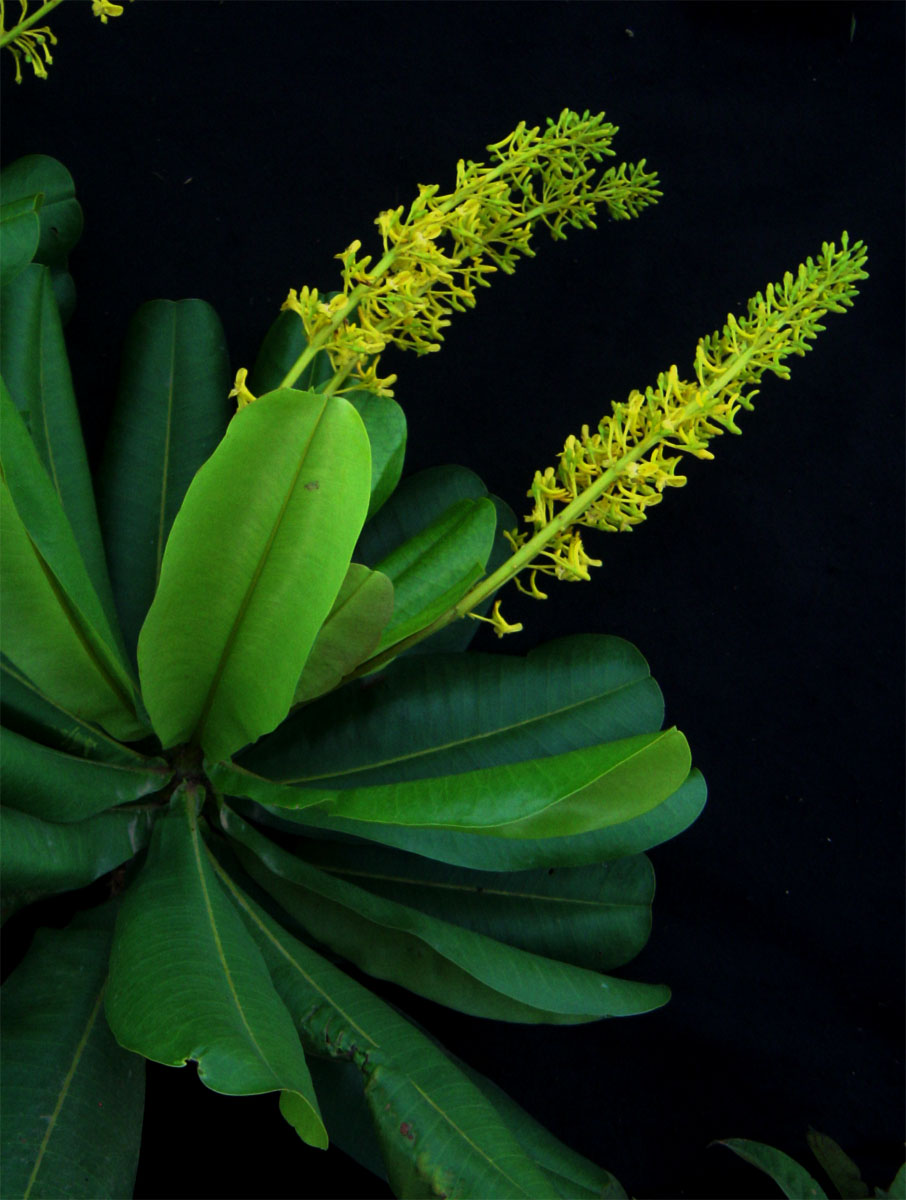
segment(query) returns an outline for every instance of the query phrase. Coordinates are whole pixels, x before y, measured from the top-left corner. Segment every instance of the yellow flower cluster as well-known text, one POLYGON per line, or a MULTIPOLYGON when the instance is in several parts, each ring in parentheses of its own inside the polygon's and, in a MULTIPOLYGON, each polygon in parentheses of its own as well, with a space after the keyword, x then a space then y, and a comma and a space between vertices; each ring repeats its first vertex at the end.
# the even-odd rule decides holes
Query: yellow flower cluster
POLYGON ((631 218, 658 198, 656 175, 645 171, 645 163, 623 164, 598 174, 596 164, 615 153, 609 146, 618 128, 598 116, 564 110, 556 122, 549 119, 544 131, 521 124, 502 142, 489 146, 491 165, 462 160, 458 163, 454 192, 440 195, 438 185, 420 185, 414 203, 381 213, 377 220, 384 252, 376 264, 356 240, 338 257, 342 264, 343 288, 329 304, 313 289, 292 290, 283 306, 301 316, 309 347, 282 383, 289 386, 322 347, 328 354, 335 374, 328 390, 337 390, 351 376, 349 387, 390 395, 395 376, 378 375, 378 358, 390 344, 422 354, 438 350, 451 313, 475 306, 477 286, 488 286, 487 276, 498 269, 510 273, 519 257, 533 254, 530 242, 535 225, 545 225, 555 240, 566 236, 566 227, 593 227, 597 207, 604 205, 613 219, 631 218))
MULTIPOLYGON (((57 39, 48 26, 36 26, 36 22, 53 10, 63 0, 47 0, 38 3, 29 16, 29 0, 19 0, 20 10, 18 23, 11 29, 6 29, 5 0, 0 0, 0 48, 7 47, 14 57, 16 74, 15 83, 22 83, 21 58, 30 65, 37 78, 47 78, 47 68, 54 60, 49 47, 57 44, 57 39)), ((92 0, 92 13, 106 24, 109 18, 121 15, 124 7, 110 0, 92 0)))
POLYGON ((568 436, 557 467, 537 472, 528 494, 535 504, 527 518, 535 534, 510 533, 514 550, 537 548, 537 557, 525 565, 532 573, 527 587, 516 581, 520 589, 540 599, 544 595, 537 586, 537 572, 572 581, 589 579, 588 567, 601 564, 586 553, 578 526, 621 532, 646 519, 646 510, 661 501, 666 488, 685 485, 686 477, 676 472, 684 452, 705 459, 714 457, 707 446, 713 437, 725 431, 740 433, 734 419, 741 408, 751 410, 759 381, 769 371, 786 380, 790 374, 784 360, 791 355, 803 355, 824 326, 819 323, 827 312, 842 312, 851 306, 860 280, 865 279, 866 248, 860 241, 851 245, 845 232, 839 250, 826 242, 816 262, 810 258, 797 270, 749 301, 746 317, 729 316, 722 330, 700 340, 695 355, 694 380, 681 380, 675 365, 643 393, 634 390, 626 402, 615 403, 594 432, 584 425, 580 436, 568 436))

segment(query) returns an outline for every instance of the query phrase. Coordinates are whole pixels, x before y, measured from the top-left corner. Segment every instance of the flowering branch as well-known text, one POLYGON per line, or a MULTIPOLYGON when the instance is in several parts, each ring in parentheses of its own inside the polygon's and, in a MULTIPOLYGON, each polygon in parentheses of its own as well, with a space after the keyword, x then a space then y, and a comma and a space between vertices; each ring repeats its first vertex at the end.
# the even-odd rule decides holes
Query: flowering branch
MULTIPOLYGON (((14 56, 16 70, 15 83, 22 83, 21 57, 31 66, 36 77, 47 78, 47 67, 54 61, 49 47, 57 44, 57 39, 48 26, 35 27, 38 22, 60 4, 63 0, 47 0, 28 15, 28 0, 20 0, 20 18, 17 24, 8 31, 5 25, 5 1, 0 0, 0 48, 7 47, 14 56)), ((123 11, 122 5, 114 3, 110 0, 92 0, 92 13, 106 24, 109 18, 121 15, 123 11)))

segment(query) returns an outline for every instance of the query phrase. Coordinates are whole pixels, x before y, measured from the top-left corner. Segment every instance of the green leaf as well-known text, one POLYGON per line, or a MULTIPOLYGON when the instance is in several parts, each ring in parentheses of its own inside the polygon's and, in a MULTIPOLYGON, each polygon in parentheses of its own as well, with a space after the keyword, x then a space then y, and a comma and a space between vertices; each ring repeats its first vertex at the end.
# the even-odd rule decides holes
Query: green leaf
POLYGON ((225 809, 221 813, 222 825, 234 840, 234 851, 245 869, 309 935, 371 975, 394 982, 432 1000, 475 1016, 521 1022, 575 1023, 648 1011, 667 1002, 670 992, 666 988, 609 977, 522 950, 378 896, 326 874, 291 856, 225 809))
POLYGON ((54 704, 11 664, 0 659, 0 724, 13 731, 51 748, 97 761, 132 766, 149 765, 148 757, 114 739, 97 726, 54 704))
POLYGON ((843 1200, 862 1200, 870 1195, 870 1190, 862 1179, 858 1166, 849 1158, 838 1144, 827 1135, 810 1128, 806 1136, 808 1144, 812 1152, 843 1200))
POLYGON ((66 930, 38 929, 28 954, 2 987, 2 1116, 1 1127, 4 1197, 34 1200, 73 1200, 131 1196, 138 1162, 144 1101, 144 1062, 117 1045, 104 1020, 103 1003, 114 904, 80 915, 66 930))
POLYGON ((0 808, 0 843, 2 847, 2 870, 0 874, 0 890, 4 919, 17 909, 40 898, 84 886, 129 860, 145 846, 150 835, 153 811, 150 806, 111 810, 71 824, 50 823, 5 805, 0 808))
POLYGON ((286 716, 311 647, 340 590, 369 501, 369 446, 360 417, 345 400, 286 389, 260 398, 235 415, 221 444, 195 476, 171 530, 162 565, 159 587, 139 638, 138 657, 143 696, 155 728, 165 747, 195 739, 212 759, 222 759, 272 729, 286 716))
POLYGON ((207 764, 208 776, 221 793, 242 796, 289 810, 305 809, 304 823, 368 835, 369 823, 464 830, 499 837, 560 837, 620 823, 655 807, 676 789, 689 771, 689 748, 682 734, 673 729, 543 758, 435 778, 339 790, 278 784, 227 763, 207 764))
POLYGON ((372 461, 371 496, 368 512, 369 520, 383 506, 398 484, 403 467, 407 438, 407 425, 404 411, 393 398, 360 391, 352 391, 345 394, 345 398, 355 407, 362 419, 370 441, 372 461))
POLYGON ((485 1096, 429 1041, 399 1014, 280 927, 219 868, 218 874, 240 911, 271 972, 274 983, 296 1021, 306 1052, 339 1061, 349 1060, 358 1068, 392 1187, 397 1196, 462 1195, 494 1200, 550 1196, 549 1179, 530 1159, 485 1096))
POLYGON ((115 736, 124 740, 139 738, 147 731, 135 713, 133 686, 116 647, 115 636, 85 568, 69 524, 20 417, 5 390, 0 395, 0 436, 2 440, 2 470, 0 474, 0 506, 3 525, 4 553, 1 561, 3 606, 2 651, 49 699, 83 718, 102 725, 115 736))
POLYGON ((106 1002, 107 1019, 120 1044, 157 1062, 178 1067, 196 1059, 199 1077, 210 1089, 230 1096, 281 1092, 280 1111, 305 1142, 323 1148, 328 1144, 304 1056, 291 1016, 272 985, 263 958, 215 874, 202 837, 197 808, 202 796, 185 783, 176 791, 170 809, 157 820, 145 864, 124 897, 115 932, 106 1002))
POLYGON ((309 701, 338 686, 344 677, 373 652, 392 614, 394 601, 393 586, 385 575, 353 562, 349 568, 332 608, 316 637, 293 697, 293 705, 309 701))
POLYGON ((887 1200, 906 1200, 906 1162, 899 1169, 895 1178, 885 1193, 880 1189, 876 1189, 875 1194, 878 1197, 883 1197, 887 1200))
POLYGON ((350 881, 372 893, 528 951, 595 970, 609 970, 627 963, 641 951, 649 937, 655 876, 649 860, 641 854, 611 862, 571 868, 546 868, 515 872, 474 871, 438 863, 424 857, 370 844, 365 853, 361 844, 312 838, 300 841, 294 852, 326 873, 350 881))
POLYGON ((172 769, 162 760, 149 760, 129 766, 98 762, 61 753, 6 729, 0 729, 0 760, 4 784, 3 804, 45 820, 59 822, 79 821, 117 805, 131 802, 162 789, 172 776, 172 769))
POLYGON ((395 598, 394 613, 379 643, 378 652, 388 648, 424 627, 459 600, 484 573, 496 532, 496 512, 480 479, 464 469, 450 467, 421 473, 403 482, 377 516, 366 527, 356 549, 356 558, 386 574, 393 582, 395 598))
POLYGON ((745 1139, 725 1139, 712 1144, 725 1145, 746 1161, 755 1166, 770 1176, 789 1200, 827 1200, 826 1194, 817 1182, 798 1163, 781 1151, 761 1143, 745 1139))
POLYGON ((42 199, 40 195, 23 197, 10 203, 3 203, 0 207, 0 287, 7 285, 32 261, 37 250, 40 233, 40 223, 38 215, 42 199))
POLYGON ((40 459, 68 519, 93 584, 111 625, 115 624, 103 545, 99 528, 92 481, 84 445, 60 317, 49 268, 32 263, 0 292, 3 326, 0 342, 0 373, 16 407, 22 415, 40 459))
POLYGON ((51 266, 65 265, 69 253, 80 237, 83 226, 83 217, 80 205, 75 198, 75 188, 71 175, 61 163, 47 155, 28 155, 18 159, 0 171, 0 190, 4 204, 39 194, 43 197, 39 212, 40 224, 40 240, 36 255, 38 262, 51 266))
POLYGON ((133 317, 126 335, 120 381, 100 475, 100 512, 114 591, 127 646, 133 656, 140 628, 156 591, 164 547, 174 519, 194 475, 218 446, 233 410, 228 396, 229 366, 223 329, 216 312, 202 300, 157 301, 144 304, 133 317))

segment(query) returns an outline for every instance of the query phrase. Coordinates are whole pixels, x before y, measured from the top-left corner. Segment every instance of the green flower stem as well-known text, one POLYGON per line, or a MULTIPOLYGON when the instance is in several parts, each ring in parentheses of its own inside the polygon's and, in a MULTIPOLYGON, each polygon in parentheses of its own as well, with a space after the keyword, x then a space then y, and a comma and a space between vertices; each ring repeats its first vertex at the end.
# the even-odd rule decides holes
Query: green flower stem
POLYGON ((15 40, 60 4, 63 0, 47 0, 44 4, 31 15, 24 19, 10 30, 0 34, 0 49, 15 40))

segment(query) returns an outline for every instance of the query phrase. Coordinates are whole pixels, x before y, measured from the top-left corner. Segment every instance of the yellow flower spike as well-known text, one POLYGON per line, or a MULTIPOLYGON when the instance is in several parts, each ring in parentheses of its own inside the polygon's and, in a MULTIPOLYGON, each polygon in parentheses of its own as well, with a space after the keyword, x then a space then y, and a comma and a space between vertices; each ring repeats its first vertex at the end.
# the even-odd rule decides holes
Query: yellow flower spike
POLYGON ((248 373, 247 369, 241 367, 237 372, 233 389, 229 393, 229 398, 237 398, 237 411, 254 402, 257 398, 249 390, 246 385, 246 381, 248 373))
POLYGON ((497 600, 493 607, 491 617, 486 617, 474 612, 467 613, 470 618, 491 624, 497 637, 501 638, 509 634, 522 631, 523 627, 522 623, 510 624, 502 617, 500 611, 501 601, 497 600))

